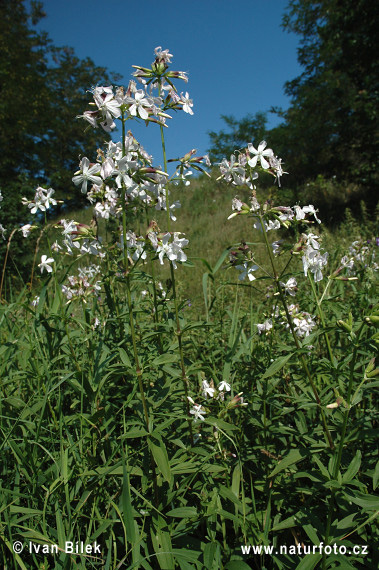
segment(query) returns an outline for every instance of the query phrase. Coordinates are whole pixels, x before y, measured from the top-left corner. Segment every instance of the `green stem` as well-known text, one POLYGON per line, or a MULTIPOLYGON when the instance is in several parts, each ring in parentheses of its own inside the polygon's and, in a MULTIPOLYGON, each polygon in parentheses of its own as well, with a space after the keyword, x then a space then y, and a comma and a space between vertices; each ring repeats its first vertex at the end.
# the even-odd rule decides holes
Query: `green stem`
MULTIPOLYGON (((130 327, 132 340, 133 351, 139 388, 146 424, 147 431, 149 431, 149 416, 143 383, 142 372, 139 361, 138 354, 135 328, 134 323, 133 307, 132 302, 129 269, 129 263, 127 251, 127 244, 126 211, 126 191, 124 183, 121 190, 122 218, 123 240, 124 264, 126 279, 127 302, 128 306, 130 327)), ((122 119, 122 156, 126 156, 125 139, 125 118, 123 114, 122 119)))
POLYGON ((324 315, 321 305, 321 302, 318 297, 314 281, 308 272, 309 283, 310 282, 314 298, 316 302, 318 312, 324 332, 324 336, 326 343, 329 358, 333 366, 335 362, 330 343, 329 337, 326 331, 326 327, 324 315))
MULTIPOLYGON (((283 307, 285 311, 287 320, 297 349, 301 352, 301 346, 294 327, 292 318, 289 312, 283 290, 280 284, 280 279, 276 268, 272 249, 269 243, 264 223, 263 216, 259 213, 259 218, 261 225, 264 238, 270 261, 276 285, 283 307)), ((325 435, 328 441, 329 446, 332 451, 335 447, 328 428, 324 411, 321 406, 321 401, 315 384, 308 368, 304 355, 300 352, 300 358, 303 368, 313 392, 315 399, 320 411, 321 420, 323 425, 325 435)))
MULTIPOLYGON (((174 269, 172 261, 170 261, 170 268, 175 310, 176 326, 176 333, 178 338, 178 342, 182 377, 182 381, 185 394, 185 405, 188 421, 191 445, 194 446, 193 438, 192 423, 190 419, 190 410, 188 396, 188 379, 185 368, 182 341, 182 333, 180 325, 178 306, 178 301, 176 293, 176 289, 174 269)), ((163 156, 164 166, 164 171, 167 172, 167 162, 164 133, 162 124, 160 125, 161 139, 163 156)), ((168 188, 166 188, 166 206, 168 231, 170 231, 170 207, 168 193, 168 188)))
MULTIPOLYGON (((344 444, 347 428, 349 414, 351 406, 351 398, 354 380, 354 372, 358 355, 359 339, 365 323, 363 322, 357 333, 353 354, 353 357, 350 363, 350 372, 348 389, 346 399, 346 405, 337 453, 337 459, 335 463, 333 474, 333 479, 337 479, 341 463, 344 444)), ((328 544, 334 508, 336 489, 332 489, 331 498, 329 505, 327 524, 325 535, 325 544, 328 544)), ((324 554, 323 563, 323 570, 326 566, 326 559, 324 554)))

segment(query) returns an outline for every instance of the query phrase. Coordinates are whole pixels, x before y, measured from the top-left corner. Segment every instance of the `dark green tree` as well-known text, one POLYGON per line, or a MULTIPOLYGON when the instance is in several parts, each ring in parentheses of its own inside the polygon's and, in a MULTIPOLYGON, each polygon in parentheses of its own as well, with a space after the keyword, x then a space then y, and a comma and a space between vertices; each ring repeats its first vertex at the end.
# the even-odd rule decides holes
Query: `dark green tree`
MULTIPOLYGON (((283 19, 283 28, 300 36, 298 59, 303 69, 302 75, 285 83, 285 91, 292 99, 287 111, 274 110, 283 120, 278 126, 265 133, 259 133, 284 161, 286 170, 291 174, 290 184, 298 198, 303 201, 308 199, 323 209, 326 215, 337 217, 347 205, 354 209, 363 198, 373 210, 377 200, 378 112, 378 97, 379 65, 377 55, 378 10, 376 4, 370 0, 289 0, 283 19)), ((228 121, 229 132, 210 133, 211 143, 210 154, 218 159, 221 154, 228 156, 233 145, 240 146, 253 139, 255 124, 249 116, 242 119, 228 121)))
POLYGON ((224 157, 229 158, 233 151, 244 147, 249 143, 260 141, 265 138, 267 131, 266 125, 267 123, 267 114, 262 112, 258 112, 254 115, 248 115, 239 121, 234 116, 221 115, 222 120, 226 123, 228 131, 222 130, 217 133, 212 131, 208 133, 210 138, 211 146, 209 150, 209 155, 212 162, 220 162, 224 157))
POLYGON ((379 68, 377 54, 378 9, 372 0, 290 0, 282 22, 285 29, 300 35, 300 46, 298 50, 298 59, 304 70, 299 77, 286 83, 285 92, 292 97, 292 103, 285 116, 289 148, 292 155, 298 155, 301 167, 297 173, 301 181, 320 174, 329 177, 334 176, 349 183, 356 183, 364 189, 369 188, 377 181, 376 166, 378 147, 378 131, 377 124, 379 68))
MULTIPOLYGON (((88 104, 88 90, 92 85, 117 83, 119 76, 108 72, 105 68, 96 66, 90 58, 79 60, 71 48, 54 46, 46 33, 37 32, 34 27, 44 15, 41 2, 32 2, 28 13, 23 0, 0 0, 0 188, 4 197, 0 211, 0 221, 7 230, 6 238, 15 227, 30 222, 30 216, 27 209, 21 206, 21 196, 33 197, 37 185, 53 187, 58 198, 65 201, 72 200, 82 204, 83 196, 72 183, 71 179, 81 156, 95 157, 97 149, 111 137, 101 129, 94 130, 76 116, 83 113, 88 104)), ((24 242, 20 235, 14 235, 11 252, 21 263, 24 242)), ((0 265, 6 247, 0 237, 0 265)))

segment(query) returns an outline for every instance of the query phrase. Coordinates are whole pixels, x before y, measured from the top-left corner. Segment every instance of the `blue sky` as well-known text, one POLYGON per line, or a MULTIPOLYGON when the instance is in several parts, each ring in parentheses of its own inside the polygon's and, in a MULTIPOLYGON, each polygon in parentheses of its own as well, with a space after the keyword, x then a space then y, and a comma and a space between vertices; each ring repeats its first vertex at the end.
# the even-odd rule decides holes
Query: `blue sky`
MULTIPOLYGON (((185 71, 189 73, 189 84, 179 81, 176 84, 179 91, 188 91, 194 103, 194 116, 177 112, 165 132, 168 158, 180 156, 195 147, 203 155, 209 146, 208 131, 218 131, 225 126, 219 115, 234 115, 238 120, 250 113, 269 110, 271 106, 288 107, 289 101, 283 90, 284 82, 298 76, 301 70, 297 62, 298 37, 281 29, 281 19, 287 4, 286 0, 241 0, 237 3, 227 0, 193 0, 189 2, 144 0, 139 2, 123 0, 44 0, 43 5, 47 16, 38 24, 38 29, 45 30, 57 46, 67 45, 73 47, 80 58, 89 57, 97 64, 122 75, 127 85, 134 64, 148 67, 154 59, 154 48, 159 45, 173 53, 171 69, 185 71)), ((159 127, 129 122, 132 132, 154 159, 155 165, 162 164, 159 127)), ((278 124, 278 118, 269 113, 269 127, 278 124)))

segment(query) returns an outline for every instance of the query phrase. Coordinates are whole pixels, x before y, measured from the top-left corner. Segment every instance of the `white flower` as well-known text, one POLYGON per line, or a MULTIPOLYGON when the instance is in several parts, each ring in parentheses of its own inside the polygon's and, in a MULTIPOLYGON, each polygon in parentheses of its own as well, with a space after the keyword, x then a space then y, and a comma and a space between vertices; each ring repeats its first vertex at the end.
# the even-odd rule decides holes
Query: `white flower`
POLYGON ((42 255, 41 258, 41 263, 37 266, 40 267, 40 268, 42 274, 45 268, 47 272, 50 273, 53 271, 52 267, 48 264, 54 263, 54 259, 52 258, 47 258, 47 256, 46 255, 42 255))
POLYGON ((99 176, 101 166, 97 163, 90 166, 90 162, 88 158, 84 157, 80 163, 80 170, 76 172, 72 179, 73 183, 77 186, 82 183, 81 192, 85 194, 87 191, 87 186, 88 182, 98 183, 100 181, 99 176))
POLYGON ((57 203, 57 201, 51 196, 56 192, 51 188, 50 187, 47 191, 45 190, 43 197, 45 209, 49 209, 50 205, 56 205, 57 203))
POLYGON ((305 277, 309 269, 314 275, 314 281, 317 282, 323 280, 322 268, 327 265, 328 252, 325 252, 322 256, 318 250, 314 250, 309 246, 304 253, 302 260, 303 262, 303 266, 305 277))
POLYGON ((262 334, 262 332, 267 332, 272 329, 273 325, 272 326, 272 321, 273 320, 269 319, 262 324, 257 324, 258 332, 260 334, 262 334))
POLYGON ((303 208, 303 212, 308 213, 313 215, 316 220, 320 225, 321 221, 317 218, 316 211, 313 205, 308 205, 310 206, 304 206, 303 208))
POLYGON ((31 303, 35 308, 39 303, 40 298, 39 296, 35 296, 33 300, 32 299, 31 303))
POLYGON ((142 89, 136 91, 134 99, 129 97, 127 102, 132 104, 129 109, 129 113, 133 116, 137 116, 137 113, 144 120, 148 119, 149 115, 145 107, 150 107, 149 101, 145 98, 145 94, 142 89))
POLYGON ((302 315, 294 318, 293 320, 295 327, 295 331, 299 337, 308 337, 315 324, 310 314, 304 313, 302 315))
POLYGON ((301 220, 305 219, 305 214, 304 209, 297 205, 294 206, 296 216, 296 220, 300 221, 301 220))
POLYGON ((182 92, 180 101, 183 105, 183 111, 191 115, 193 115, 194 114, 191 108, 193 107, 193 103, 192 99, 189 98, 189 94, 190 93, 186 92, 185 97, 182 92))
POLYGON ((223 381, 219 384, 218 389, 220 391, 231 391, 231 387, 230 386, 226 381, 223 381))
POLYGON ((156 59, 157 59, 165 63, 171 63, 171 57, 173 57, 173 56, 169 51, 168 49, 162 51, 162 50, 161 46, 157 46, 154 50, 155 56, 156 54, 156 59))
POLYGON ((22 231, 23 235, 24 238, 28 237, 30 233, 32 226, 31 224, 26 224, 20 228, 20 231, 22 231))
POLYGON ((259 159, 262 167, 262 168, 267 169, 271 166, 264 157, 274 157, 274 153, 273 153, 272 149, 268 149, 264 150, 267 145, 266 141, 262 141, 259 145, 257 150, 252 144, 248 144, 248 149, 250 153, 255 155, 248 162, 249 166, 253 168, 257 165, 259 159))
POLYGON ((213 397, 215 392, 215 389, 212 387, 210 385, 206 380, 203 380, 202 383, 202 391, 203 397, 207 398, 208 396, 213 397))
POLYGON ((102 113, 105 120, 104 123, 112 128, 111 124, 113 123, 113 117, 118 118, 121 114, 120 103, 114 98, 113 89, 111 86, 107 87, 100 87, 102 86, 93 88, 94 100, 98 108, 102 113))
POLYGON ((250 263, 246 262, 241 265, 234 266, 240 271, 241 271, 240 275, 238 277, 239 280, 244 280, 247 276, 250 281, 256 280, 255 279, 255 277, 252 273, 258 269, 258 265, 251 265, 250 263))
POLYGON ((190 410, 190 414, 194 415, 194 420, 195 422, 199 420, 202 421, 204 420, 204 416, 201 414, 205 414, 205 412, 202 408, 202 406, 198 404, 194 404, 194 405, 193 409, 190 410))
POLYGON ((280 224, 279 220, 275 219, 276 220, 269 220, 269 221, 267 224, 265 221, 265 227, 266 231, 280 229, 280 224))
POLYGON ((280 285, 284 288, 285 292, 292 296, 295 296, 296 292, 295 290, 297 286, 297 282, 295 278, 293 277, 291 277, 286 283, 280 282, 280 285))

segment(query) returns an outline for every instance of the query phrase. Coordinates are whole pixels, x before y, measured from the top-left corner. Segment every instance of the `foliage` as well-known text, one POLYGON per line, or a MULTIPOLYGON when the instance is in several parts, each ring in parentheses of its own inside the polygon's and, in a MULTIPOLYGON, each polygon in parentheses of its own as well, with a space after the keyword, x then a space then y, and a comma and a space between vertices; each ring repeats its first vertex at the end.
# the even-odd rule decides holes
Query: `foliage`
MULTIPOLYGON (((13 228, 29 222, 23 211, 17 207, 23 195, 29 197, 37 185, 42 184, 53 186, 59 198, 67 202, 82 203, 83 198, 75 189, 71 181, 71 172, 77 168, 79 158, 88 148, 93 152, 110 137, 107 133, 101 134, 94 130, 85 131, 81 122, 72 119, 81 112, 87 99, 85 87, 99 82, 110 83, 118 79, 116 75, 108 73, 106 69, 95 65, 91 59, 79 60, 70 48, 53 46, 45 33, 37 33, 32 27, 44 16, 40 2, 31 3, 31 13, 27 14, 23 0, 4 0, 0 5, 0 82, 1 86, 0 113, 1 128, 0 135, 0 188, 4 195, 12 195, 13 200, 6 203, 0 211, 0 223, 8 227, 8 235, 13 228)), ((6 244, 0 243, 1 258, 5 253, 6 244)), ((23 267, 18 268, 24 274, 23 267)))
MULTIPOLYGON (((342 219, 343 207, 347 204, 355 210, 363 198, 373 210, 376 203, 378 141, 377 124, 378 96, 378 61, 376 56, 377 30, 377 13, 375 5, 369 0, 341 2, 337 0, 290 0, 283 19, 283 29, 300 35, 300 46, 298 50, 298 60, 304 70, 301 75, 285 84, 285 93, 292 98, 288 111, 272 110, 280 115, 282 122, 267 133, 267 139, 286 163, 291 165, 295 193, 305 202, 306 184, 310 183, 318 188, 317 197, 311 201, 323 209, 324 215, 342 219), (318 187, 319 176, 324 181, 322 186, 336 187, 336 198, 331 191, 326 205, 322 195, 322 187, 318 187)), ((254 122, 247 116, 228 125, 231 132, 211 133, 211 144, 210 153, 218 157, 217 145, 225 141, 232 142, 236 131, 240 140, 258 143, 263 137, 254 137, 254 122)))
MULTIPOLYGON (((377 460, 377 368, 374 363, 378 345, 377 240, 361 235, 355 223, 353 242, 341 248, 335 238, 330 252, 325 252, 315 207, 279 205, 258 195, 254 187, 263 176, 281 178, 281 162, 264 143, 239 150, 220 164, 221 180, 240 192, 225 223, 237 224, 246 219, 243 241, 220 252, 215 262, 202 258, 204 313, 194 312, 179 292, 176 274, 189 262, 184 251, 188 243, 172 220, 179 205, 171 192, 172 184, 187 185, 189 169, 205 172, 207 160, 190 152, 179 160, 173 176, 166 175, 164 117, 177 110, 191 114, 192 101, 187 93, 179 99, 174 81, 186 78, 183 72, 170 71, 170 52, 156 48, 152 67, 135 66, 135 78, 150 81, 152 90, 137 89, 133 80, 124 89, 94 88, 95 111, 84 115, 90 123, 112 128, 116 119, 121 122, 122 141, 109 144, 93 163, 85 156, 73 181, 85 191, 94 207, 95 220, 89 225, 70 220, 42 226, 46 237, 39 267, 42 282, 34 293, 28 286, 15 298, 0 296, 0 426, 2 437, 0 444, 0 552, 6 568, 134 568, 172 570, 355 568, 378 567, 377 538, 379 464, 377 460), (160 131, 165 171, 155 169, 143 148, 125 128, 129 120, 143 120, 160 131), (169 276, 164 286, 157 277, 157 265, 165 265, 169 276), (154 210, 162 213, 161 230, 153 216, 154 210)), ((36 212, 53 204, 52 194, 39 187, 29 205, 36 212)), ((369 220, 363 207, 362 221, 369 220)))

